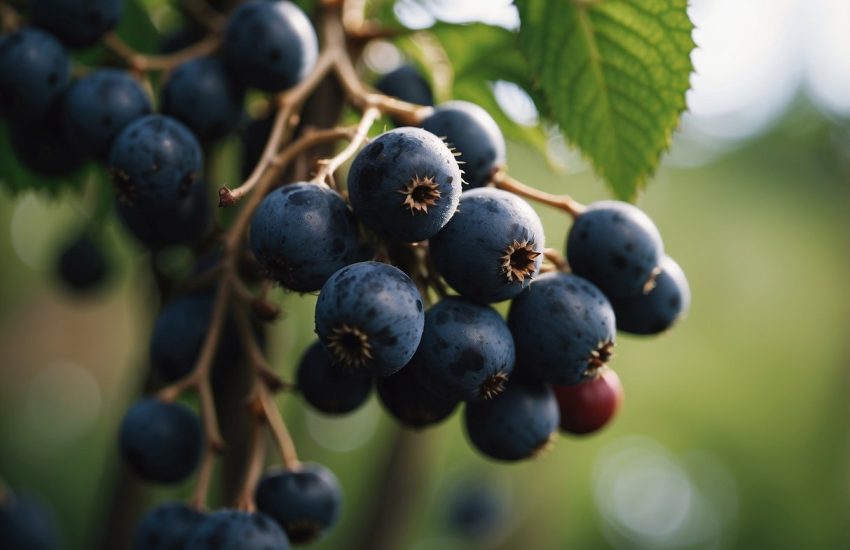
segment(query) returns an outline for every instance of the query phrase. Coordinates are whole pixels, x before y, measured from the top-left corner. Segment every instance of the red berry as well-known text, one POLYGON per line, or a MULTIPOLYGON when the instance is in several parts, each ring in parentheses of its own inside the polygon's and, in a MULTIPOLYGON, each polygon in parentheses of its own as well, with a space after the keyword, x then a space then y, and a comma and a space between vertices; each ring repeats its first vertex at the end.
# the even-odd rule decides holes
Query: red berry
POLYGON ((624 395, 622 386, 618 376, 611 368, 603 367, 595 378, 578 385, 568 386, 552 386, 560 409, 560 427, 565 432, 580 435, 592 433, 604 427, 613 417, 621 405, 624 395))

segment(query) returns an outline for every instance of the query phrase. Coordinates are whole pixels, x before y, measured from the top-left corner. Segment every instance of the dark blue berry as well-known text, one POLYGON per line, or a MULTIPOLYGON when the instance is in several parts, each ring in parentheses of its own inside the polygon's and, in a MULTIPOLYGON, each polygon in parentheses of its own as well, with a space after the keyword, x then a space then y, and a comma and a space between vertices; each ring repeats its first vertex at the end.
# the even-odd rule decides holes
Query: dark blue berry
POLYGON ((200 458, 202 443, 202 434, 200 422, 196 414, 188 407, 179 403, 166 403, 153 398, 143 398, 128 410, 121 424, 119 442, 121 453, 130 468, 141 478, 147 481, 163 483, 175 483, 183 480, 193 472, 200 458))
POLYGON ((58 273, 61 280, 70 290, 81 292, 91 291, 101 286, 109 272, 108 262, 101 247, 90 235, 83 233, 67 243, 61 250, 58 260, 58 273))
POLYGON ((342 502, 342 492, 338 480, 332 472, 320 464, 303 464, 296 470, 279 470, 267 472, 256 488, 256 500, 257 508, 274 519, 285 531, 292 544, 300 544, 312 541, 335 525, 338 518, 342 502))
POLYGON ((0 548, 11 550, 57 550, 62 546, 60 534, 52 511, 40 498, 27 494, 7 494, 5 500, 0 501, 0 548))
POLYGON ((351 370, 332 362, 329 355, 320 342, 315 342, 306 351, 300 360, 297 372, 297 383, 298 389, 306 401, 319 411, 328 414, 343 414, 351 412, 358 408, 365 402, 372 390, 372 378, 353 375, 351 370))
POLYGON ((244 89, 234 78, 227 67, 220 59, 213 57, 201 57, 189 61, 179 66, 173 71, 162 89, 161 98, 161 109, 163 113, 172 116, 187 125, 203 143, 213 142, 228 135, 240 121, 243 111, 244 89))
POLYGON ((690 289, 685 275, 680 266, 670 256, 664 256, 659 263, 660 271, 654 280, 654 288, 648 293, 625 298, 612 300, 618 330, 635 334, 650 335, 661 333, 669 328, 688 311, 690 303, 690 289))
POLYGON ((182 123, 168 116, 155 114, 142 117, 129 124, 115 138, 109 154, 109 166, 119 198, 127 204, 144 208, 176 208, 180 200, 190 195, 194 184, 202 166, 202 152, 196 137, 182 123))
POLYGON ((476 104, 464 101, 451 101, 438 106, 422 123, 422 127, 435 135, 445 139, 448 145, 460 155, 458 159, 464 172, 464 180, 469 184, 469 188, 481 187, 489 182, 494 171, 506 162, 506 148, 504 138, 497 124, 485 110, 476 104))
POLYGON ((80 154, 97 159, 105 158, 114 139, 121 129, 134 120, 151 112, 151 103, 146 93, 138 82, 126 71, 111 69, 99 69, 74 83, 65 95, 63 110, 63 126, 69 142, 80 154))
MULTIPOLYGON (((408 64, 404 64, 382 76, 375 84, 376 89, 385 94, 414 104, 431 106, 434 102, 430 84, 414 66, 408 64)), ((402 125, 394 119, 396 126, 402 125)))
POLYGON ((611 356, 615 338, 615 316, 609 301, 601 291, 590 282, 576 275, 561 273, 547 273, 536 280, 522 293, 512 301, 508 321, 516 347, 518 369, 546 381, 560 385, 572 385, 580 383, 606 363, 611 356))
POLYGON ((289 550, 290 546, 289 540, 284 532, 272 518, 261 512, 250 513, 231 509, 225 509, 207 515, 190 534, 183 550, 289 550))
POLYGON ((264 198, 252 217, 250 232, 250 247, 259 263, 267 270, 270 276, 287 288, 301 292, 318 291, 331 275, 339 269, 357 260, 359 248, 357 227, 352 214, 344 200, 339 194, 327 187, 309 183, 296 183, 284 186, 272 192, 264 198))
POLYGON ((255 0, 241 5, 231 16, 225 31, 222 47, 227 62, 246 86, 270 92, 280 91, 291 87, 303 80, 312 69, 318 56, 318 40, 309 18, 294 4, 288 1, 259 1, 255 0))
POLYGON ((424 317, 422 298, 412 280, 398 268, 375 262, 362 262, 350 265, 336 272, 323 286, 316 305, 315 324, 319 339, 337 363, 356 372, 369 376, 387 376, 397 371, 407 364, 414 354, 422 336, 424 317))
POLYGON ((610 298, 621 298, 636 295, 651 288, 652 279, 657 273, 658 264, 663 256, 663 246, 661 237, 654 223, 643 211, 628 203, 617 201, 601 201, 589 205, 586 211, 579 215, 570 230, 567 242, 567 258, 573 272, 593 282, 610 298))
POLYGON ((503 531, 508 520, 510 509, 506 496, 493 485, 492 481, 479 480, 475 482, 466 482, 455 488, 450 495, 447 505, 447 520, 452 531, 468 539, 485 539, 496 533, 503 531))
POLYGON ((32 0, 30 7, 30 14, 33 24, 40 26, 59 38, 62 42, 71 47, 78 47, 90 45, 97 41, 108 31, 114 28, 118 23, 121 17, 123 5, 123 0, 32 0))
POLYGON ((500 315, 490 307, 465 300, 461 298, 450 297, 442 300, 426 311, 424 331, 418 350, 409 368, 413 369, 424 386, 436 394, 450 399, 463 400, 474 400, 493 397, 502 391, 514 367, 515 355, 513 340, 507 325, 500 315))
POLYGON ((72 145, 63 130, 62 117, 64 101, 61 97, 49 112, 39 121, 22 120, 12 121, 10 132, 11 145, 17 159, 29 170, 40 175, 50 177, 58 177, 70 175, 80 168, 83 160, 72 145))
POLYGON ((523 200, 508 192, 491 188, 470 190, 462 195, 457 213, 441 232, 430 240, 430 250, 436 268, 450 285, 463 296, 481 302, 495 302, 508 299, 520 293, 539 272, 545 241, 541 220, 531 206, 523 200))
POLYGON ((461 173, 454 156, 439 138, 421 129, 405 127, 387 132, 372 140, 355 158, 348 175, 348 188, 351 204, 358 219, 366 226, 387 239, 403 242, 415 242, 430 238, 446 224, 455 212, 461 192, 461 173))
POLYGON ((64 47, 50 34, 35 28, 26 27, 0 38, 0 110, 8 116, 18 119, 35 119, 43 117, 51 108, 66 88, 70 78, 70 60, 64 47))
POLYGON ((155 507, 142 519, 137 528, 134 543, 134 550, 182 550, 190 534, 205 517, 201 512, 181 502, 166 502, 155 507))
POLYGON ((420 429, 440 422, 450 416, 457 406, 459 401, 449 399, 431 392, 418 379, 413 364, 409 364, 393 375, 376 379, 377 392, 382 403, 391 416, 404 426, 416 429, 420 429))
POLYGON ((492 399, 467 403, 465 413, 465 423, 467 435, 475 447, 486 456, 503 461, 514 461, 534 457, 546 448, 558 426, 559 420, 559 409, 554 394, 548 385, 538 382, 513 380, 507 387, 504 392, 492 399))

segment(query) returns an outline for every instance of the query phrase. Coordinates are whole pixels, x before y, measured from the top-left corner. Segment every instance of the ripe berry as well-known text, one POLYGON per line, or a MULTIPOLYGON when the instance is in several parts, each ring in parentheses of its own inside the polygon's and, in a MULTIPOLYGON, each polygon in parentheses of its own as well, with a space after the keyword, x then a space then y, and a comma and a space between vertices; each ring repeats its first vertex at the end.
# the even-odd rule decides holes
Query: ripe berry
POLYGON ((384 238, 401 242, 416 242, 430 238, 446 224, 455 212, 461 192, 461 173, 453 154, 439 138, 421 129, 405 127, 386 132, 373 140, 357 155, 349 171, 348 180, 349 197, 356 216, 361 222, 384 238))
POLYGON ((341 268, 357 260, 359 248, 357 227, 352 214, 342 197, 336 192, 326 187, 310 183, 297 183, 284 186, 272 192, 264 198, 252 217, 250 232, 250 246, 256 258, 272 277, 286 287, 301 292, 318 291, 331 275, 341 268))
POLYGON ((88 235, 84 233, 76 237, 62 248, 58 260, 58 273, 62 281, 69 290, 84 292, 93 290, 100 286, 109 272, 108 263, 100 246, 88 235))
POLYGON ((121 453, 127 463, 138 476, 147 481, 163 483, 175 483, 184 479, 194 471, 200 457, 202 444, 202 434, 200 422, 196 414, 185 405, 178 403, 166 403, 153 398, 143 398, 128 410, 121 424, 119 442, 121 453))
POLYGON ((370 376, 387 376, 404 367, 413 356, 422 336, 424 317, 422 299, 413 281, 398 268, 376 262, 359 262, 343 268, 330 277, 321 290, 316 306, 315 327, 320 340, 336 362, 349 369, 370 376))
MULTIPOLYGON (((382 76, 375 84, 375 88, 386 95, 392 96, 404 101, 420 105, 433 105, 433 96, 430 85, 427 81, 413 65, 404 64, 382 76)), ((401 122, 393 118, 395 126, 401 126, 401 122)))
POLYGON ((430 250, 436 268, 449 284, 463 296, 476 301, 488 303, 509 299, 520 293, 539 272, 545 240, 541 221, 531 206, 519 197, 505 191, 491 188, 469 190, 461 196, 458 211, 445 228, 430 240, 430 250))
POLYGON ((52 511, 42 500, 34 496, 26 494, 8 494, 4 500, 0 502, 0 548, 12 550, 54 550, 61 547, 61 538, 52 511))
POLYGON ((464 178, 471 188, 481 187, 489 182, 494 171, 506 162, 506 147, 503 135, 497 124, 485 110, 476 104, 464 101, 451 101, 436 107, 433 113, 422 122, 422 127, 435 135, 445 139, 449 146, 461 155, 458 159, 464 172, 464 178))
POLYGON ((547 447, 558 425, 559 416, 558 405, 552 390, 546 384, 525 380, 513 380, 501 394, 492 399, 467 403, 465 413, 465 424, 469 439, 480 452, 494 459, 512 461, 535 457, 547 447))
POLYGON ((561 273, 548 273, 543 275, 512 301, 508 317, 508 322, 516 344, 518 368, 540 379, 554 384, 567 385, 578 384, 605 364, 611 356, 615 339, 615 316, 610 304, 604 294, 590 282, 576 275, 561 273))
POLYGON ((577 385, 569 386, 553 386, 560 412, 560 426, 563 431, 579 435, 592 433, 604 427, 613 417, 621 405, 623 398, 623 389, 619 379, 615 372, 607 367, 602 367, 595 377, 577 385))
POLYGON ((109 166, 119 199, 128 204, 144 208, 175 208, 180 200, 190 195, 194 184, 202 166, 202 152, 197 139, 182 123, 170 117, 154 114, 137 119, 124 128, 114 140, 109 155, 109 166))
POLYGON ((222 47, 225 59, 246 86, 270 92, 280 91, 292 87, 306 77, 312 69, 318 56, 318 41, 310 20, 296 5, 288 1, 259 1, 255 0, 241 5, 232 14, 225 30, 222 47))
POLYGON ((60 97, 52 108, 40 121, 24 120, 12 120, 10 136, 12 149, 20 162, 28 169, 34 173, 52 178, 69 175, 75 172, 82 164, 82 159, 71 144, 63 130, 62 121, 63 101, 60 97))
POLYGON ((274 519, 285 531, 290 541, 296 545, 312 541, 332 527, 337 522, 342 502, 342 491, 336 476, 328 469, 318 464, 303 464, 296 470, 274 470, 267 472, 256 488, 256 500, 257 508, 274 519))
POLYGON ((177 67, 170 75, 162 90, 161 97, 161 109, 163 113, 172 116, 187 125, 202 142, 210 143, 226 136, 236 127, 243 113, 244 89, 231 74, 227 66, 220 59, 213 57, 201 57, 189 61, 177 67))
POLYGON ((655 279, 655 286, 649 293, 613 300, 612 305, 615 311, 618 330, 635 334, 646 335, 658 334, 668 329, 689 310, 690 302, 690 291, 687 279, 680 266, 670 256, 664 256, 659 263, 660 271, 655 279))
POLYGON ((512 337, 507 325, 500 315, 490 307, 465 300, 461 298, 450 297, 442 300, 426 311, 424 331, 420 345, 409 368, 413 369, 423 385, 436 394, 450 399, 465 400, 490 399, 502 391, 514 367, 515 353, 512 337))
POLYGON ((106 157, 113 140, 120 130, 134 120, 151 112, 151 103, 145 92, 137 81, 125 71, 113 69, 99 69, 74 83, 69 89, 64 98, 63 117, 63 127, 69 142, 82 155, 100 159, 106 157))
POLYGON ((632 296, 650 290, 663 252, 663 246, 660 234, 652 221, 643 211, 628 203, 616 201, 601 201, 589 205, 586 211, 579 215, 569 232, 566 251, 568 261, 573 272, 593 282, 611 299, 632 296))
POLYGON ((121 18, 123 5, 122 0, 33 0, 30 5, 30 14, 33 24, 42 27, 57 37, 68 46, 73 48, 85 46, 95 43, 108 31, 115 27, 121 18))
POLYGON ((70 62, 67 51, 52 35, 34 27, 25 27, 0 38, 0 108, 5 115, 19 119, 35 119, 43 117, 51 108, 66 88, 70 78, 70 62))
POLYGON ((300 360, 297 372, 297 386, 306 401, 316 409, 327 414, 343 414, 351 412, 358 408, 365 402, 372 390, 372 378, 356 376, 350 370, 332 362, 329 355, 320 342, 315 342, 306 351, 300 360))
POLYGON ((182 550, 189 535, 205 517, 201 512, 181 502, 166 502, 155 507, 142 519, 137 528, 134 543, 134 550, 182 550))
POLYGON ((261 512, 252 513, 230 509, 225 509, 207 515, 189 535, 183 550, 289 550, 290 544, 286 535, 273 519, 261 512))
POLYGON ((451 415, 458 405, 458 401, 449 399, 437 394, 433 393, 420 383, 416 374, 416 368, 409 364, 393 375, 376 379, 377 392, 382 403, 391 416, 404 426, 411 428, 418 429, 439 423, 451 415))

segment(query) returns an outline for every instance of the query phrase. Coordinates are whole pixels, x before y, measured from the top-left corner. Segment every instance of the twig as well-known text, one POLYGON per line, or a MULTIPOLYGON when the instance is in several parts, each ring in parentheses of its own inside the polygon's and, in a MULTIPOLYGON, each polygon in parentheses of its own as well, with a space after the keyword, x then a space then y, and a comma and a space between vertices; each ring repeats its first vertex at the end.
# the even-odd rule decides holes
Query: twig
POLYGON ((503 171, 499 170, 493 176, 493 183, 499 188, 529 199, 563 210, 575 219, 583 213, 586 208, 585 206, 566 195, 555 195, 547 193, 526 185, 513 178, 503 171))
POLYGON ((227 22, 227 17, 211 7, 209 3, 205 0, 183 0, 182 5, 185 12, 196 22, 212 31, 219 31, 223 29, 227 22))
POLYGON ((275 392, 288 385, 270 368, 258 343, 251 324, 246 308, 244 304, 241 304, 234 308, 234 315, 242 346, 247 360, 250 364, 256 375, 266 386, 271 392, 275 392))
POLYGON ((265 465, 267 441, 264 430, 264 424, 261 418, 254 416, 251 432, 252 432, 248 465, 245 472, 242 488, 236 502, 236 507, 242 511, 253 512, 257 509, 254 496, 257 484, 262 474, 264 463, 265 465))
POLYGON ((569 272, 570 268, 566 258, 555 249, 551 248, 545 248, 543 252, 544 258, 550 262, 558 271, 569 272))
POLYGON ((279 451, 283 465, 290 470, 295 470, 299 469, 300 465, 297 455, 296 449, 290 434, 273 400, 272 395, 264 385, 260 385, 258 389, 260 402, 279 451))
POLYGON ((325 183, 328 178, 332 176, 337 169, 357 152, 366 140, 368 135, 369 130, 374 123, 380 116, 380 110, 375 107, 370 107, 365 110, 350 142, 345 148, 332 158, 319 161, 320 168, 312 180, 315 183, 325 183))
POLYGON ((189 60, 211 54, 219 48, 221 37, 214 32, 201 40, 185 48, 173 53, 165 55, 150 55, 142 54, 136 51, 119 37, 115 32, 109 32, 102 39, 103 44, 119 56, 133 69, 139 72, 158 71, 166 71, 174 68, 189 60))
POLYGON ((194 491, 190 501, 191 506, 200 511, 205 511, 208 493, 214 471, 215 461, 217 453, 211 446, 207 446, 204 450, 198 472, 194 491))

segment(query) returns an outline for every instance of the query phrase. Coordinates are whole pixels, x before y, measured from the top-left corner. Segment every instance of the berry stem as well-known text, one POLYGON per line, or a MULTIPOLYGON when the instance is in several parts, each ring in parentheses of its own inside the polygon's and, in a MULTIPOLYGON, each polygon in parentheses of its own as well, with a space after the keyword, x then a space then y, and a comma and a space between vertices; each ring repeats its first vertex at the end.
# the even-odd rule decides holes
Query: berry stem
POLYGON ((529 199, 563 210, 575 219, 584 212, 586 207, 573 199, 567 195, 555 195, 541 191, 522 183, 509 175, 505 172, 500 170, 493 177, 493 183, 499 188, 523 197, 529 199))
POLYGON ((221 38, 218 33, 213 33, 185 48, 171 54, 163 55, 148 55, 139 53, 125 42, 113 31, 106 34, 102 39, 102 43, 121 58, 133 69, 139 72, 162 71, 168 71, 189 60, 216 52, 220 44, 221 38))
POLYGON ((258 386, 258 395, 262 408, 279 451, 283 465, 288 469, 293 471, 299 469, 300 465, 294 443, 283 419, 274 401, 271 393, 263 383, 258 386))
POLYGON ((207 508, 207 497, 213 474, 217 452, 212 447, 207 446, 204 451, 198 471, 195 488, 190 501, 191 506, 200 511, 205 511, 207 508))
POLYGON ((228 18, 215 9, 205 0, 183 0, 180 4, 184 11, 197 23, 211 31, 221 31, 225 26, 228 18))
POLYGON ((369 130, 381 114, 377 107, 370 107, 365 110, 350 142, 345 148, 336 155, 328 159, 323 159, 319 161, 319 169, 312 180, 313 183, 321 184, 325 184, 329 178, 333 177, 334 172, 357 152, 367 139, 369 130))
POLYGON ((565 257, 555 249, 551 248, 545 248, 543 252, 544 258, 554 266, 558 271, 565 272, 570 272, 570 267, 565 257))
POLYGON ((238 307, 234 308, 234 314, 237 327, 243 348, 247 356, 247 359, 256 375, 271 392, 275 392, 290 385, 282 380, 270 367, 258 343, 252 328, 246 306, 241 303, 238 307))
POLYGON ((246 469, 242 486, 240 493, 235 503, 237 508, 243 511, 252 512, 256 511, 256 505, 254 497, 256 486, 261 476, 266 457, 267 443, 262 419, 255 416, 252 424, 249 461, 246 469))

